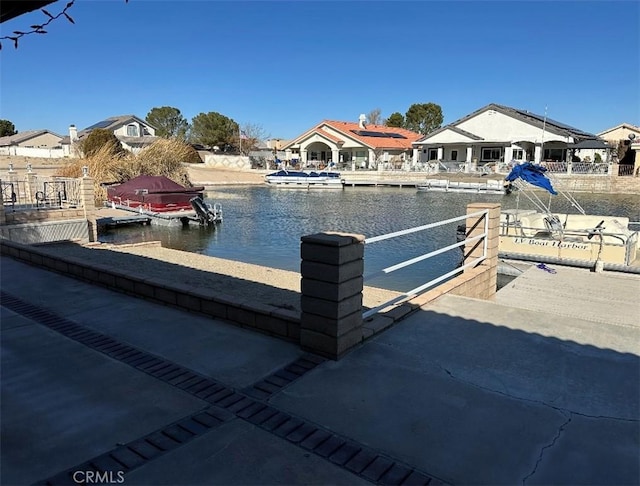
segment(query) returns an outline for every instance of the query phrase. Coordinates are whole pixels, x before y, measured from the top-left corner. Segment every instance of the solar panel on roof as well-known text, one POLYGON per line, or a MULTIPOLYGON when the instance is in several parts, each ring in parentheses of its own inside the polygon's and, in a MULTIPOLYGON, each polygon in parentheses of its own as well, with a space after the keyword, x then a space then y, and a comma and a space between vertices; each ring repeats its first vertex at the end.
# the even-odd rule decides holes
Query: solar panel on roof
POLYGON ((406 137, 400 134, 392 132, 380 132, 376 131, 358 130, 350 130, 357 135, 366 137, 389 138, 393 138, 406 139, 406 137))
POLYGON ((103 120, 87 128, 87 130, 98 129, 100 128, 104 128, 110 125, 111 125, 112 121, 110 120, 103 120))

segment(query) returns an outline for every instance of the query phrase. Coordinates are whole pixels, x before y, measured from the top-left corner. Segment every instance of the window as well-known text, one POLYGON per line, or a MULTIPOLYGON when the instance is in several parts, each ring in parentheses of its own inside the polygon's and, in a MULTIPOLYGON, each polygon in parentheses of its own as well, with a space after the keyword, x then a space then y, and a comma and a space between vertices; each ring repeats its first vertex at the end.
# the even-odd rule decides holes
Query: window
POLYGON ((523 160, 524 154, 524 153, 523 149, 513 149, 513 157, 511 157, 515 160, 523 160))
POLYGON ((458 153, 458 151, 456 150, 452 150, 451 153, 451 160, 453 161, 457 161, 458 153))
POLYGON ((545 149, 544 152, 543 159, 546 160, 560 161, 564 160, 564 150, 562 149, 555 149, 551 148, 553 149, 545 149))
POLYGON ((482 160, 484 161, 488 161, 499 160, 501 156, 501 148, 497 147, 492 147, 494 148, 483 148, 482 151, 482 160))
POLYGON ((133 124, 129 124, 128 126, 127 124, 127 136, 132 137, 137 137, 138 135, 138 129, 137 125, 133 124))
POLYGON ((429 149, 429 160, 437 160, 437 149, 429 149))

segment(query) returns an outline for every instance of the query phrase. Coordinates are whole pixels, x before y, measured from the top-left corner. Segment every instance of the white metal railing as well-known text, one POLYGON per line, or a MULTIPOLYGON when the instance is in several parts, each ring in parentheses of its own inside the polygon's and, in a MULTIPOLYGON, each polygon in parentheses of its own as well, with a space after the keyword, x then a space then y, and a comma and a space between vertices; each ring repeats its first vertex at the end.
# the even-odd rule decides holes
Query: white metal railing
POLYGON ((487 251, 488 217, 488 209, 474 213, 437 222, 365 239, 364 244, 370 244, 418 232, 484 215, 484 231, 478 235, 399 263, 392 265, 370 274, 364 275, 363 280, 365 281, 385 275, 406 267, 460 247, 474 241, 483 240, 483 252, 481 256, 421 285, 410 290, 382 304, 363 313, 363 319, 370 317, 386 307, 415 296, 429 288, 451 277, 461 273, 467 268, 475 266, 486 259, 487 251))
POLYGON ((13 210, 28 209, 58 209, 82 206, 82 202, 80 186, 80 180, 73 178, 43 177, 34 177, 27 179, 21 179, 13 178, 0 180, 0 190, 4 206, 13 210))

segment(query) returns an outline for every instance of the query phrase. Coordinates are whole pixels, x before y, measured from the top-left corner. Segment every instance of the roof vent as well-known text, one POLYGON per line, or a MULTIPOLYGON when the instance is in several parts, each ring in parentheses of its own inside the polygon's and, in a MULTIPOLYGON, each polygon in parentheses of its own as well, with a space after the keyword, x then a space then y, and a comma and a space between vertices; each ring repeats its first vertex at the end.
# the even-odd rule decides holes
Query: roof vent
POLYGON ((366 129, 366 122, 365 124, 366 119, 366 115, 364 114, 360 114, 359 119, 359 128, 362 129, 366 129))

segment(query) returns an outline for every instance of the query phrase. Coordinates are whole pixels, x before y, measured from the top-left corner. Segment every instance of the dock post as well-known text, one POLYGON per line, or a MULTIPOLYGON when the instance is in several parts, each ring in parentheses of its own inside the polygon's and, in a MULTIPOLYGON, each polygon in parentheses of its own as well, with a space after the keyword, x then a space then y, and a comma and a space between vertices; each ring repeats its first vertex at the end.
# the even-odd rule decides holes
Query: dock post
POLYGON ((87 176, 80 178, 81 203, 84 210, 86 220, 87 220, 89 235, 89 241, 93 242, 97 241, 97 229, 95 209, 94 179, 87 176))
POLYGON ((4 205, 4 196, 2 193, 1 187, 0 190, 0 225, 5 225, 6 223, 6 217, 4 205))
POLYGON ((332 359, 338 359, 363 340, 362 299, 364 260, 364 235, 327 232, 301 237, 301 292, 300 344, 302 348, 332 359))
MULTIPOLYGON (((467 214, 472 214, 484 210, 488 210, 488 220, 486 241, 480 240, 466 244, 464 250, 464 264, 481 257, 483 253, 483 247, 486 243, 486 259, 478 265, 486 270, 486 274, 485 285, 478 289, 478 295, 473 297, 484 298, 489 298, 496 292, 499 245, 499 230, 501 206, 499 203, 472 203, 467 206, 467 214)), ((476 236, 484 232, 485 228, 485 215, 471 217, 466 219, 466 238, 476 236)), ((471 271, 474 269, 471 268, 464 271, 471 271)))

